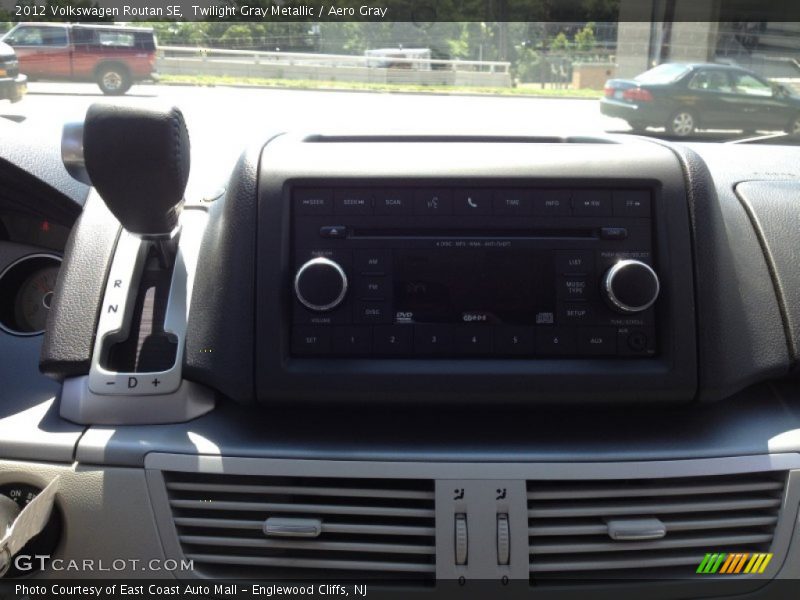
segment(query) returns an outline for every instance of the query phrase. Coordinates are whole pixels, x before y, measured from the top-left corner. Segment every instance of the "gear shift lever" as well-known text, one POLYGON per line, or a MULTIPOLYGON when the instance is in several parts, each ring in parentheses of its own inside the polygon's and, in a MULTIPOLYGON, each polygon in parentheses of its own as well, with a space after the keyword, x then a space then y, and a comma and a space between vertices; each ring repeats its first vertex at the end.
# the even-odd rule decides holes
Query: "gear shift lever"
POLYGON ((190 169, 190 145, 188 133, 182 113, 178 108, 160 109, 102 104, 93 104, 87 112, 83 132, 83 155, 86 171, 93 185, 108 207, 127 231, 147 239, 169 239, 176 231, 190 169))

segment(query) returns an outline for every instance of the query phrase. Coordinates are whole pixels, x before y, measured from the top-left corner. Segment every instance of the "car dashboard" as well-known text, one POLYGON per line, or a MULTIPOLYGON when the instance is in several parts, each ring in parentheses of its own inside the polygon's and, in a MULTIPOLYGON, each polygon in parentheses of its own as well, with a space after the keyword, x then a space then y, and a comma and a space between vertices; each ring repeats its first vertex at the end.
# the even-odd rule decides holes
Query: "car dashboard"
MULTIPOLYGON (((738 581, 737 594, 797 576, 797 512, 800 495, 800 421, 797 380, 800 269, 796 260, 800 150, 790 147, 669 143, 636 137, 570 138, 302 135, 287 131, 244 151, 223 194, 186 199, 170 241, 133 233, 121 225, 136 221, 106 201, 111 183, 77 188, 54 156, 31 165, 7 147, 0 159, 4 171, 0 211, 0 380, 4 384, 0 440, 0 486, 42 488, 58 480, 57 517, 43 550, 61 558, 192 561, 193 569, 156 574, 182 581, 235 578, 362 579, 409 588, 508 581, 558 596, 559 585, 603 584, 618 597, 638 597, 645 579, 669 582, 663 597, 684 597, 706 553, 771 554, 764 566, 738 581)), ((62 578, 65 573, 46 566, 34 578, 62 578)), ((144 577, 128 566, 111 576, 144 577)))

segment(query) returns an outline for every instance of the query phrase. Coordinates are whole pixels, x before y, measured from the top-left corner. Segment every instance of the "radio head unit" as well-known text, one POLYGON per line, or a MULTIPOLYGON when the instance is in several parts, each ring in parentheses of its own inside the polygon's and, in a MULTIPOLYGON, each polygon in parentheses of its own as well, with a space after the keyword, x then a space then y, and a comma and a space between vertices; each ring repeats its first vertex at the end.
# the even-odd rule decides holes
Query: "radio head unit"
POLYGON ((356 187, 292 188, 292 252, 294 265, 291 351, 294 356, 358 357, 455 357, 472 356, 520 358, 543 356, 574 357, 618 356, 647 358, 657 352, 655 303, 660 290, 652 248, 651 189, 457 187, 429 188, 411 183, 403 188, 383 189, 380 181, 356 187))
POLYGON ((692 399, 696 386, 693 292, 688 208, 681 165, 669 149, 644 141, 623 144, 539 143, 518 140, 289 137, 280 135, 264 147, 260 169, 257 248, 256 395, 264 402, 449 402, 453 403, 671 401, 692 399))

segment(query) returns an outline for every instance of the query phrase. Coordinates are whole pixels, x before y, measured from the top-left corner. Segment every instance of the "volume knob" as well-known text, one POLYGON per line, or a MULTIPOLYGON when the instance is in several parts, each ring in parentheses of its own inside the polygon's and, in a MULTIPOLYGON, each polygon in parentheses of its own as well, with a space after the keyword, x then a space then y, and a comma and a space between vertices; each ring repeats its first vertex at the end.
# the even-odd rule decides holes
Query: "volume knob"
POLYGON ((308 261, 300 267, 296 274, 294 282, 294 289, 297 298, 303 305, 311 310, 321 312, 331 310, 339 305, 343 300, 346 294, 348 286, 347 276, 339 264, 322 256, 308 261))
POLYGON ((627 314, 641 312, 653 305, 657 298, 660 290, 660 284, 658 276, 650 266, 638 260, 622 260, 613 265, 605 274, 603 282, 602 290, 610 306, 618 312, 627 314))

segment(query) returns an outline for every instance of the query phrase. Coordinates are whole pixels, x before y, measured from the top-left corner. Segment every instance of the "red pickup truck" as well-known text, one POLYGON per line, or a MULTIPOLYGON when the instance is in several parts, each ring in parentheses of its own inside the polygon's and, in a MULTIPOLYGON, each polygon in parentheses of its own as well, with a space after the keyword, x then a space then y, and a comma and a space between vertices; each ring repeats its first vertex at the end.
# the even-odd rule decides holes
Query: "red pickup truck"
POLYGON ((102 25, 39 23, 20 23, 10 30, 1 40, 15 49, 21 72, 27 75, 30 80, 41 79, 83 81, 95 81, 104 93, 110 95, 123 95, 134 82, 150 79, 155 77, 156 43, 153 29, 102 25))

